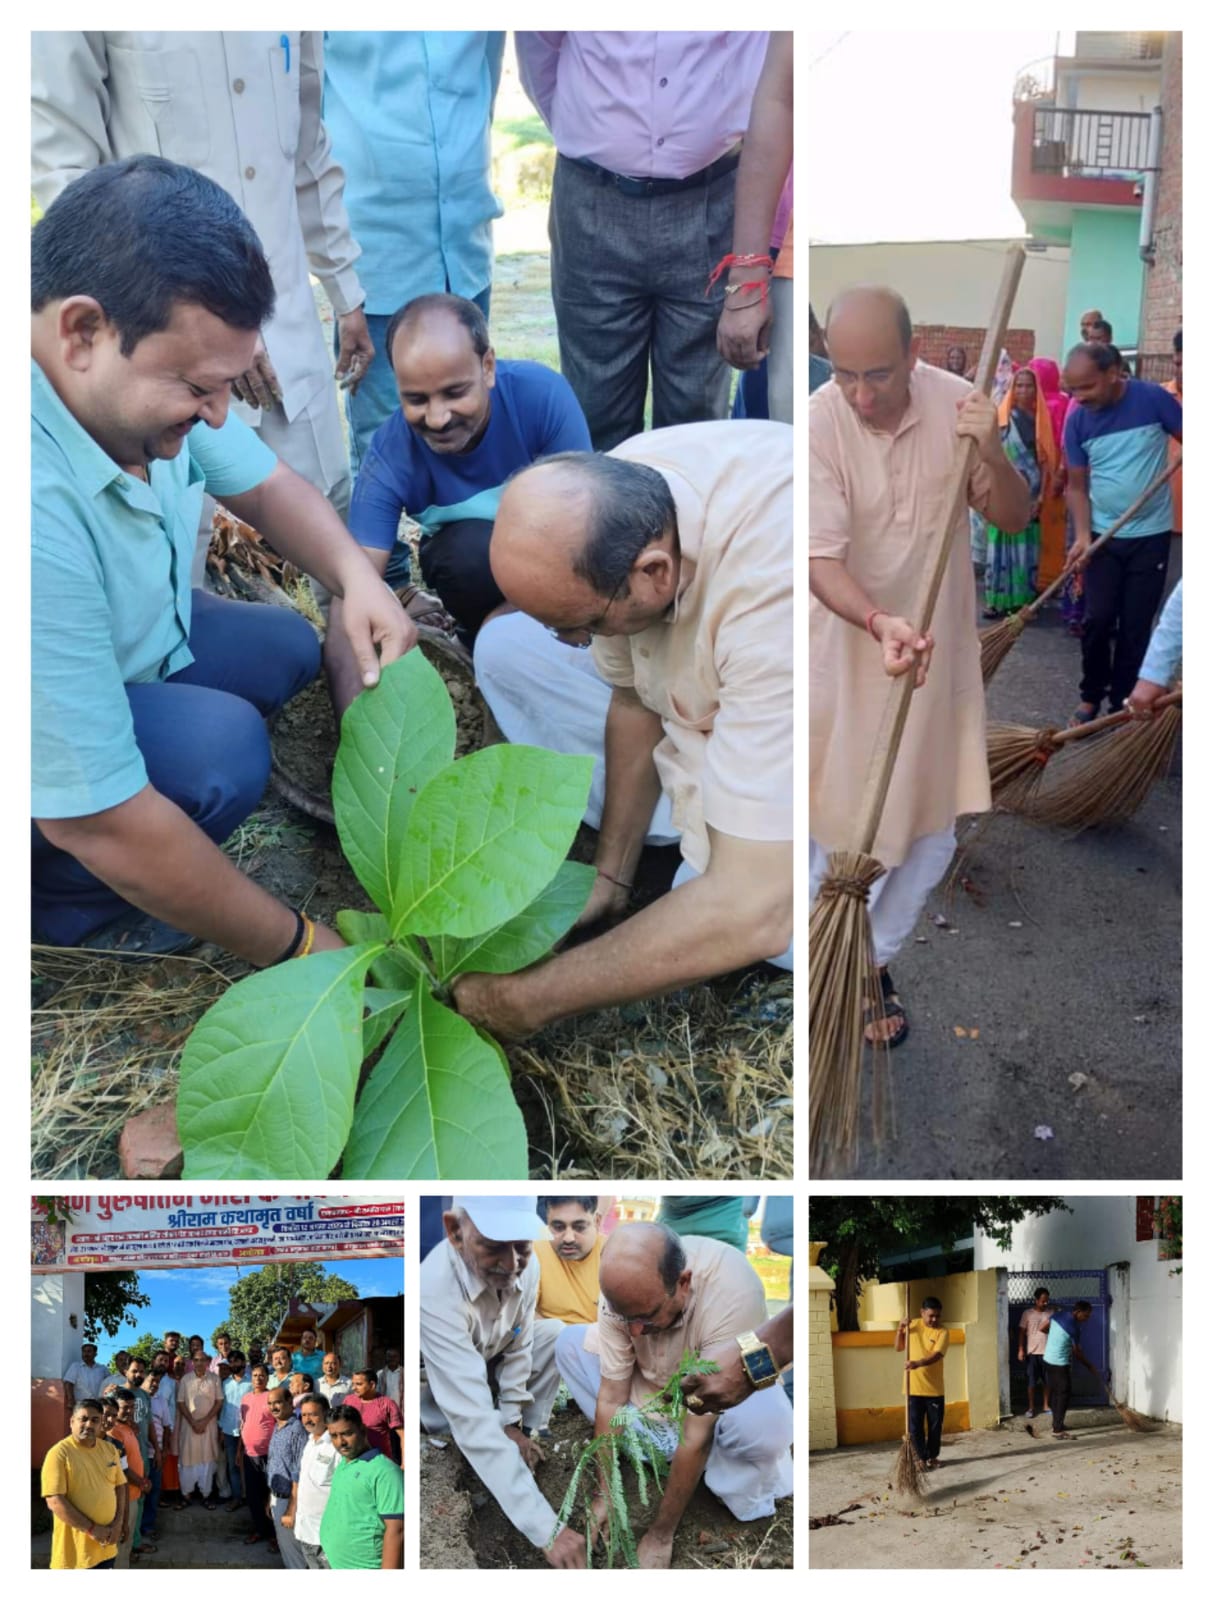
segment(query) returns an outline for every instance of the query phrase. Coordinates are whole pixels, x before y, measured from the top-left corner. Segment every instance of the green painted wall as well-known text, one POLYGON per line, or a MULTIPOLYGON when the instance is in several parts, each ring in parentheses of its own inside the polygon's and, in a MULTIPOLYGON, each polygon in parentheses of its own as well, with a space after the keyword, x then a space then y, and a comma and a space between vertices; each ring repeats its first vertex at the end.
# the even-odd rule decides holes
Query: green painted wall
POLYGON ((1144 267, 1138 253, 1140 213, 1135 207, 1116 211, 1074 210, 1070 242, 1071 250, 1065 319, 1066 349, 1078 340, 1081 312, 1098 307, 1113 327, 1116 345, 1130 349, 1138 343, 1144 267))

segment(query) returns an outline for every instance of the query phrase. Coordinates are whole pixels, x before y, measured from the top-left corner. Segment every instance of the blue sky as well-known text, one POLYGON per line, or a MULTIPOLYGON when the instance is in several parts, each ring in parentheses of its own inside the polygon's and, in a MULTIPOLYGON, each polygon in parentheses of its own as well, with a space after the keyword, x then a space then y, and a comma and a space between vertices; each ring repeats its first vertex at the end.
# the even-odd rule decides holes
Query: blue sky
MULTIPOLYGON (((166 1328, 177 1328, 185 1338, 196 1332, 202 1335, 210 1348, 212 1330, 227 1316, 230 1289, 239 1278, 238 1268, 207 1267, 139 1272, 140 1289, 152 1299, 149 1307, 137 1310, 138 1325, 124 1324, 112 1341, 102 1332, 97 1360, 108 1365, 110 1356, 147 1330, 160 1336, 166 1328)), ((395 1295, 403 1285, 403 1261, 398 1258, 385 1260, 343 1260, 321 1263, 324 1269, 336 1272, 357 1286, 360 1296, 395 1295)))

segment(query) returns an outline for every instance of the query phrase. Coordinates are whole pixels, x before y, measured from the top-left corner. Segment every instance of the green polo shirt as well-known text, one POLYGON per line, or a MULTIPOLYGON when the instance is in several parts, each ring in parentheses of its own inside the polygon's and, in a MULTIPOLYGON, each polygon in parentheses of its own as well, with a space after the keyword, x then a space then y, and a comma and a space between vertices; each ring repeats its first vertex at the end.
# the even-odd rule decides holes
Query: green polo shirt
POLYGON ((123 471, 68 411, 35 361, 31 363, 32 816, 51 819, 91 815, 130 799, 148 783, 135 736, 125 685, 161 681, 190 664, 191 570, 204 490, 221 499, 253 489, 272 473, 277 457, 232 413, 217 431, 200 424, 187 436, 177 457, 151 463, 149 485, 123 471))
POLYGON ((336 1467, 320 1527, 320 1546, 333 1569, 377 1569, 381 1568, 385 1521, 403 1519, 403 1475, 401 1467, 381 1452, 372 1448, 354 1461, 340 1460, 336 1467))

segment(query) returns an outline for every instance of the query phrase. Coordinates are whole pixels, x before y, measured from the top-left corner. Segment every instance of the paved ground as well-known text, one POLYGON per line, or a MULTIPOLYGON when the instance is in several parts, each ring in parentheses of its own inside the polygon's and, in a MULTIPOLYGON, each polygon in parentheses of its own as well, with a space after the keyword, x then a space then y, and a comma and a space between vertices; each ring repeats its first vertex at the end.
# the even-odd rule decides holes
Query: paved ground
POLYGON ((1161 1568, 1181 1566, 1181 1428, 1167 1424, 1148 1434, 1132 1433, 1106 1408, 1071 1413, 1066 1424, 1077 1437, 1069 1443, 1030 1439, 1021 1421, 994 1429, 945 1436, 940 1468, 928 1478, 928 1496, 920 1503, 896 1501, 887 1488, 898 1448, 894 1442, 814 1453, 810 1461, 810 1566, 817 1568, 1161 1568), (841 1525, 812 1528, 812 1520, 844 1513, 841 1525))
MULTIPOLYGON (((932 897, 915 937, 892 967, 914 1031, 890 1057, 897 1125, 895 1136, 878 1149, 865 1134, 855 1176, 913 1178, 1126 1178, 1143 1171, 1181 1176, 1181 789, 1178 762, 1131 824, 1074 837, 1002 815, 962 827, 963 863, 932 897), (1052 1139, 1035 1138, 1037 1126, 1052 1128, 1052 1139)), ((994 678, 988 698, 993 719, 1039 726, 1064 723, 1077 700, 1078 643, 1067 635, 1054 611, 1030 626, 994 678)))
MULTIPOLYGON (((243 1541, 252 1528, 247 1510, 228 1514, 224 1506, 210 1512, 195 1502, 185 1512, 162 1507, 159 1516, 156 1553, 140 1555, 133 1564, 138 1568, 163 1568, 283 1570, 281 1559, 263 1543, 246 1547, 243 1541)), ((32 1566, 36 1568, 49 1567, 51 1535, 47 1532, 34 1537, 32 1566)))

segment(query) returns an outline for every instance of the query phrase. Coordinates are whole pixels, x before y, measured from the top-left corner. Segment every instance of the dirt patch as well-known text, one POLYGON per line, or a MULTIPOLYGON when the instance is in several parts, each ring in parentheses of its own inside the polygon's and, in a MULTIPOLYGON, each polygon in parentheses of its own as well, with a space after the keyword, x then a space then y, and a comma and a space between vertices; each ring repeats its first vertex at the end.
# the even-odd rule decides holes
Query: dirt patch
MULTIPOLYGON (((429 1440, 421 1446, 421 1483, 422 1567, 473 1566, 484 1568, 547 1568, 544 1555, 514 1528, 453 1444, 441 1451, 429 1440)), ((790 1497, 777 1503, 776 1516, 751 1523, 739 1523, 702 1483, 690 1501, 676 1534, 672 1565, 676 1568, 791 1568, 793 1552, 793 1502, 790 1497)), ((581 1447, 592 1437, 592 1424, 572 1405, 552 1416, 552 1440, 545 1443, 546 1460, 537 1469, 536 1482, 555 1511, 559 1509, 581 1447)), ((653 1509, 641 1506, 633 1473, 624 1471, 632 1526, 638 1537, 652 1519, 653 1509)))
MULTIPOLYGON (((273 725, 272 748, 274 782, 281 793, 306 814, 332 823, 331 783, 339 736, 323 674, 286 705, 273 725)), ((452 701, 456 719, 455 756, 460 757, 501 739, 498 728, 475 683, 470 658, 460 646, 428 630, 420 632, 419 649, 441 675, 452 701)))
POLYGON ((1182 1547, 1181 1428, 1165 1423, 1149 1434, 1132 1432, 1107 1408, 1092 1408, 1068 1414, 1067 1427, 1076 1437, 1070 1442, 1028 1436, 1021 1421, 994 1429, 946 1435, 939 1469, 928 1476, 924 1501, 909 1506, 895 1500, 889 1489, 897 1442, 814 1453, 810 1463, 811 1510, 815 1531, 810 1542, 810 1565, 815 1568, 988 1568, 1011 1569, 1179 1567, 1182 1547))

